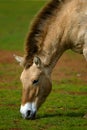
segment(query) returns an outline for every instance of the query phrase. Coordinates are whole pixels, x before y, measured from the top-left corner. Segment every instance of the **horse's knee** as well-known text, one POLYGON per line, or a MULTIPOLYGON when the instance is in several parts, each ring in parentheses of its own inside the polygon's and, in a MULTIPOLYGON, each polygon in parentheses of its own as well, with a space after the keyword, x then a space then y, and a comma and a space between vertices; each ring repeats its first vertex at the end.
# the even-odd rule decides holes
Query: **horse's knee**
POLYGON ((83 54, 87 62, 87 48, 84 48, 83 50, 83 54))

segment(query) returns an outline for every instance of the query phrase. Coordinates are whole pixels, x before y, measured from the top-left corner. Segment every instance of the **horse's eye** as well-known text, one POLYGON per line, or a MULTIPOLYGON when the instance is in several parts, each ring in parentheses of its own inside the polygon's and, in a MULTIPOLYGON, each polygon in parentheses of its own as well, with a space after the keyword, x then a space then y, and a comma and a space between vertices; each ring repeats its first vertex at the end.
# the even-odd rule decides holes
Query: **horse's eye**
POLYGON ((37 84, 39 80, 35 80, 34 79, 33 84, 37 84))

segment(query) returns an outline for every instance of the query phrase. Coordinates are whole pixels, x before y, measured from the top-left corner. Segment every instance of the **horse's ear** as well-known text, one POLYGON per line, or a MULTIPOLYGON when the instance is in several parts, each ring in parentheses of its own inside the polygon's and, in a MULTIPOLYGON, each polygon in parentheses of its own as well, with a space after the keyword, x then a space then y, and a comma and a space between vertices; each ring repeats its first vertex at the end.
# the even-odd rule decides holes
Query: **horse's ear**
POLYGON ((14 54, 15 55, 13 55, 16 60, 20 65, 21 66, 23 66, 24 58, 25 57, 18 56, 14 54))
POLYGON ((33 62, 37 67, 41 67, 41 61, 39 57, 35 56, 33 60, 33 62))

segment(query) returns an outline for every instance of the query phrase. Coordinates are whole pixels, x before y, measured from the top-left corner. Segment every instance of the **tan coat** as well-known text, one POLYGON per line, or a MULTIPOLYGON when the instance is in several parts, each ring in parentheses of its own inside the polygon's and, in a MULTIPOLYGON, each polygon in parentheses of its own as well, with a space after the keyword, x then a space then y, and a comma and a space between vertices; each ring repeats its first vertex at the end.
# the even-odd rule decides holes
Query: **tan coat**
MULTIPOLYGON (((65 50, 70 49, 76 52, 83 54, 87 61, 87 0, 51 0, 40 12, 36 17, 33 23, 32 24, 31 28, 26 40, 25 45, 25 56, 23 60, 24 69, 21 75, 21 79, 23 86, 22 104, 21 106, 20 113, 21 111, 23 117, 27 119, 32 119, 34 118, 37 111, 43 102, 44 102, 51 91, 52 84, 51 81, 51 73, 56 63, 60 57, 63 53, 65 50)), ((20 57, 16 57, 17 60, 20 57)))

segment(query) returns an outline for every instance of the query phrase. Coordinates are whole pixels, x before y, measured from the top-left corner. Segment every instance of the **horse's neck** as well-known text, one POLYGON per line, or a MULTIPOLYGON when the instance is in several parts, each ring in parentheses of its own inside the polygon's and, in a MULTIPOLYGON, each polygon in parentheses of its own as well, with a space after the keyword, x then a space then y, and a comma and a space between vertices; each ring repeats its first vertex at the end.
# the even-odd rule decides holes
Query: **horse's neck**
POLYGON ((51 73, 55 65, 60 57, 63 53, 63 52, 69 48, 69 42, 67 47, 66 43, 67 44, 68 37, 67 39, 67 32, 68 28, 66 31, 65 27, 66 29, 65 25, 65 21, 67 23, 66 19, 65 15, 66 17, 65 13, 62 12, 61 17, 59 13, 58 16, 54 17, 53 18, 50 23, 50 25, 48 25, 47 31, 45 32, 47 32, 43 42, 43 46, 41 51, 39 52, 39 56, 44 64, 44 65, 47 69, 49 73, 51 73), (60 17, 62 18, 59 18, 60 17))
POLYGON ((53 23, 55 24, 50 25, 49 29, 47 33, 47 35, 44 41, 44 45, 42 50, 40 54, 39 55, 39 56, 44 64, 45 67, 49 74, 51 73, 54 67, 58 60, 65 50, 66 50, 64 41, 62 41, 63 35, 63 31, 64 31, 62 27, 61 29, 57 27, 57 20, 53 23), (61 31, 58 31, 59 30, 61 31))

